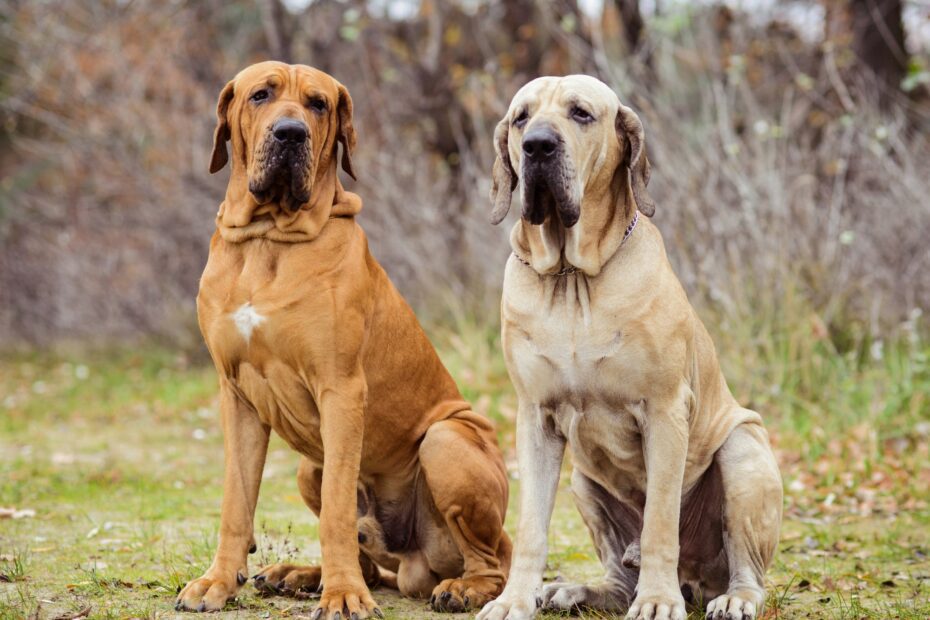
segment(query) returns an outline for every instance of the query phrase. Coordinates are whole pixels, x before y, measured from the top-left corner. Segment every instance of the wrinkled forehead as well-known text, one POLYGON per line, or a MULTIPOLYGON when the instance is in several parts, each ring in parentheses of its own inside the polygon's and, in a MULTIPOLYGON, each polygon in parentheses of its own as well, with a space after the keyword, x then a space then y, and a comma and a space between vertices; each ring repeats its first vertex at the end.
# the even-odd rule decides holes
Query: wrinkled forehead
POLYGON ((566 107, 573 104, 583 104, 595 109, 616 111, 619 106, 619 99, 610 87, 594 77, 583 75, 570 75, 562 77, 542 77, 534 79, 521 88, 513 98, 510 108, 510 113, 525 106, 538 105, 542 107, 555 106, 566 107))
POLYGON ((338 82, 331 76, 317 69, 304 65, 293 65, 272 61, 253 64, 243 70, 235 77, 236 91, 245 94, 263 87, 282 88, 286 90, 307 95, 324 95, 333 103, 338 97, 338 82))

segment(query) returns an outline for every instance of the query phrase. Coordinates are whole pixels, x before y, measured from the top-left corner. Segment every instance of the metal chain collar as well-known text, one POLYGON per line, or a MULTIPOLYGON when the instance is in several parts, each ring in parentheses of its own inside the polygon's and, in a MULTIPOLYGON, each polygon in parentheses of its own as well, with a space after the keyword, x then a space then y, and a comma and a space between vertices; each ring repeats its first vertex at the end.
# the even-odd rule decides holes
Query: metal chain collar
MULTIPOLYGON (((639 216, 638 210, 634 212, 634 217, 626 228, 624 236, 619 247, 623 245, 631 235, 638 222, 639 216)), ((568 275, 579 271, 579 268, 575 266, 567 266, 553 274, 544 274, 559 277, 568 275)), ((517 259, 517 260, 525 265, 532 267, 531 263, 520 256, 515 252, 512 253, 517 259)))

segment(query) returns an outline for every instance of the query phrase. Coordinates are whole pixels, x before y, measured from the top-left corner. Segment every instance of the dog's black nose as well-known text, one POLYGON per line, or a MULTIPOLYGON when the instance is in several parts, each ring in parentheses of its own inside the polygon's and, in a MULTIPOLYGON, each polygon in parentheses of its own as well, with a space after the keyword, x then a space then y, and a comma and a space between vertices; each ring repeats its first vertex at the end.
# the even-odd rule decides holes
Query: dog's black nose
POLYGON ((272 128, 273 135, 278 142, 289 144, 301 144, 306 141, 308 133, 306 125, 302 122, 298 120, 289 118, 281 118, 276 121, 272 128))
POLYGON ((552 129, 543 127, 530 130, 525 136, 522 143, 522 149, 529 160, 534 161, 541 161, 549 159, 556 151, 559 145, 559 137, 552 129))

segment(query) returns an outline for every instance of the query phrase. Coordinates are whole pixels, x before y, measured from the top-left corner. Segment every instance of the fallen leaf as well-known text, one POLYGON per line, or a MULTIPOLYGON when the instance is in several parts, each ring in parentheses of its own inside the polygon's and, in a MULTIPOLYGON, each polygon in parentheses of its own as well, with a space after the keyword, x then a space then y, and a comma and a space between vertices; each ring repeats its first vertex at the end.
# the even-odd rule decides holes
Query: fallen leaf
POLYGON ((65 613, 54 617, 50 620, 79 620, 85 618, 87 618, 90 614, 92 607, 89 606, 84 608, 77 612, 71 613, 65 613))
POLYGON ((35 517, 37 513, 32 509, 21 509, 0 507, 0 519, 19 519, 35 517))

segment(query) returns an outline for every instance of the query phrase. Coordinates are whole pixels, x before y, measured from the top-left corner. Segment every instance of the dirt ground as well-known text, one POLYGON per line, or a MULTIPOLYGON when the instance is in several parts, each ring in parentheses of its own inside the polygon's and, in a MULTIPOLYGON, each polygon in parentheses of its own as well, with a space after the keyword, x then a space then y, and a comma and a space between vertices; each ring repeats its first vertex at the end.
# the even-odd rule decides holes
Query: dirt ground
MULTIPOLYGON (((164 352, 132 353, 84 362, 74 358, 14 358, 0 363, 0 506, 21 511, 0 521, 0 618, 190 618, 173 610, 174 595, 187 580, 197 576, 210 564, 218 527, 223 455, 212 370, 164 352)), ((774 432, 786 484, 786 518, 777 562, 770 572, 766 618, 930 618, 930 513, 927 506, 927 443, 908 439, 899 451, 866 461, 867 470, 850 476, 843 466, 868 439, 853 428, 838 448, 826 441, 813 461, 791 447, 784 433, 774 432)), ((294 483, 298 458, 276 437, 271 444, 258 510, 256 534, 260 547, 249 568, 284 559, 310 563, 319 560, 316 519, 303 505, 294 483)), ((602 572, 587 534, 567 491, 565 477, 553 520, 547 579, 596 580, 602 572)), ((313 599, 259 598, 250 583, 218 618, 308 618, 315 606, 313 599)), ((380 588, 373 594, 389 618, 432 618, 428 605, 380 588)), ((500 394, 484 400, 468 393, 482 407, 506 413, 513 404, 504 379, 495 378, 500 394)), ((489 391, 487 374, 460 372, 479 392, 489 391)), ((514 532, 518 480, 514 481, 507 527, 514 532)), ((512 463, 512 428, 500 423, 508 460, 512 463)), ((458 366, 454 355, 446 353, 450 366, 458 366)))

